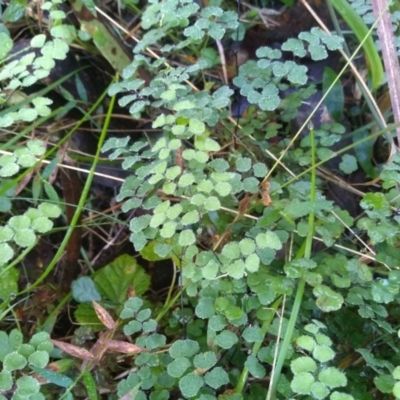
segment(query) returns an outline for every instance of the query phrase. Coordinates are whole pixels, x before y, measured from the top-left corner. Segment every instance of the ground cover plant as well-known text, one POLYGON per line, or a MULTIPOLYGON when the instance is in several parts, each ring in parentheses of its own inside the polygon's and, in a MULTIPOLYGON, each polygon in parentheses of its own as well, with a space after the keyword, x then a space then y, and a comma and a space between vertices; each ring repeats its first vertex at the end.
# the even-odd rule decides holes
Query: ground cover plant
POLYGON ((399 321, 400 159, 398 151, 398 5, 379 1, 283 2, 238 3, 218 0, 201 3, 190 0, 102 2, 53 0, 33 4, 12 0, 0 5, 0 317, 0 399, 9 399, 324 399, 400 399, 399 321))

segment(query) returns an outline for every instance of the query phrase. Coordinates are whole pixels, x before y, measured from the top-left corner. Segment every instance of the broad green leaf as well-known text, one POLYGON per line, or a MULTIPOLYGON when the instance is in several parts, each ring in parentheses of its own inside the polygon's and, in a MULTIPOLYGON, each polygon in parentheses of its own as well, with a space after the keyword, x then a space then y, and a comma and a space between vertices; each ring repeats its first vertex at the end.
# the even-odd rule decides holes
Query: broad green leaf
MULTIPOLYGON (((18 21, 22 19, 25 15, 26 10, 27 6, 27 2, 24 0, 11 0, 4 12, 3 13, 2 18, 2 22, 5 23, 13 23, 18 21)), ((0 42, 3 43, 3 42, 0 36, 0 42)))
POLYGON ((313 202, 293 202, 284 208, 284 213, 295 219, 303 216, 308 215, 312 212, 316 213, 316 212, 324 210, 331 211, 333 207, 332 202, 327 200, 317 200, 313 202))
POLYGON ((390 281, 391 280, 383 279, 381 280, 377 280, 372 282, 371 291, 372 296, 374 301, 378 303, 383 303, 387 304, 393 301, 395 297, 399 292, 399 285, 390 281))
POLYGON ((323 285, 318 285, 314 287, 313 292, 317 299, 316 304, 322 311, 327 312, 337 311, 341 308, 344 301, 343 297, 339 293, 335 292, 327 286, 323 285))
POLYGON ((90 372, 86 370, 83 373, 83 380, 82 380, 86 390, 89 399, 92 400, 98 400, 97 387, 97 383, 94 378, 91 372, 90 372))
MULTIPOLYGON (((9 35, 4 32, 0 32, 0 44, 1 42, 0 51, 0 60, 4 59, 11 50, 13 47, 13 42, 9 35)), ((7 11, 10 6, 11 5, 9 5, 6 10, 7 11)), ((5 12, 3 15, 3 20, 4 18, 5 12)))
POLYGON ((95 3, 91 0, 82 0, 83 3, 94 17, 96 17, 97 13, 96 14, 95 3))
POLYGON ((369 134, 368 130, 356 130, 352 135, 353 143, 355 144, 354 151, 358 162, 367 175, 371 178, 375 178, 378 176, 378 172, 372 162, 373 158, 374 144, 375 140, 362 141, 362 139, 365 139, 369 134), (363 141, 360 143, 358 142, 363 141))
MULTIPOLYGON (((376 376, 373 381, 378 390, 383 393, 391 393, 394 385, 396 381, 395 380, 393 376, 386 374, 381 374, 383 375, 376 376)), ((399 387, 400 389, 400 384, 399 387)))
POLYGON ((81 9, 85 7, 80 0, 76 0, 72 5, 81 23, 81 30, 90 34, 91 35, 96 46, 115 70, 121 73, 131 62, 130 58, 125 51, 123 42, 109 32, 107 28, 100 20, 93 18, 86 20, 84 17, 85 14, 81 12, 81 9))
POLYGON ((132 285, 134 288, 137 296, 142 295, 148 288, 150 284, 150 279, 142 267, 138 265, 137 260, 129 255, 122 255, 111 263, 97 271, 94 275, 93 279, 101 295, 119 304, 122 304, 126 298, 128 288, 132 285))

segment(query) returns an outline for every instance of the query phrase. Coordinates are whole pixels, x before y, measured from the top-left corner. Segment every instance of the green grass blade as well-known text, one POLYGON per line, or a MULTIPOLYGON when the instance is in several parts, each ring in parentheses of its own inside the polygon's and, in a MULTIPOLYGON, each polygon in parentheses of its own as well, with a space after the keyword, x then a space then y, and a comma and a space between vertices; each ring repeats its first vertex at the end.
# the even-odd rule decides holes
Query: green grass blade
POLYGON ((370 34, 371 32, 363 20, 351 6, 347 0, 331 0, 332 5, 341 16, 353 32, 362 45, 364 49, 372 79, 372 84, 374 88, 378 88, 383 82, 384 73, 381 59, 376 48, 373 40, 370 34))

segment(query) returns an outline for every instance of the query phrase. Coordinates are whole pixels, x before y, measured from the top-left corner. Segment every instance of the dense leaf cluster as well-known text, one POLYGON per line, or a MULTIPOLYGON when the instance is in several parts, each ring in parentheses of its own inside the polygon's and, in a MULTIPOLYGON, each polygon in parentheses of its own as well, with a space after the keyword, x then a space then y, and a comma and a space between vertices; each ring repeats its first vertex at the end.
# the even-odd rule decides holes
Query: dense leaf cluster
MULTIPOLYGON (((121 167, 129 173, 117 196, 124 212, 139 211, 129 220, 130 238, 136 252, 148 261, 170 260, 180 277, 180 288, 171 287, 163 307, 146 299, 150 278, 133 258, 124 255, 89 277, 77 278, 71 290, 79 305, 74 315, 82 326, 76 335, 82 334, 86 323, 94 331, 103 328, 90 301, 104 302, 119 318, 118 327, 140 351, 131 356, 132 371, 119 382, 116 390, 118 398, 168 399, 176 392, 181 398, 206 400, 225 399, 266 399, 269 384, 274 398, 368 399, 375 390, 399 396, 400 383, 397 327, 389 318, 399 315, 399 210, 400 158, 397 153, 381 170, 381 190, 365 194, 360 203, 364 214, 356 220, 325 197, 322 179, 316 179, 316 160, 328 161, 337 156, 331 146, 340 141, 347 129, 340 123, 343 110, 315 130, 311 125, 294 149, 286 146, 291 139, 282 133, 282 127, 297 116, 300 107, 318 91, 301 59, 319 61, 341 48, 343 39, 315 28, 283 43, 280 49, 265 46, 258 49, 257 58, 242 65, 232 83, 250 105, 247 115, 235 122, 231 118, 235 92, 231 87, 201 80, 215 63, 205 56, 190 65, 168 62, 180 53, 201 46, 204 55, 214 54, 207 41, 228 39, 241 26, 236 13, 216 5, 201 8, 194 0, 152 1, 145 6, 140 20, 145 33, 134 50, 132 62, 123 69, 121 80, 110 85, 109 94, 136 119, 152 117, 152 127, 163 133, 153 141, 109 138, 103 148, 111 160, 123 159, 121 167), (162 57, 152 58, 142 52, 159 43, 162 57), (153 76, 149 82, 139 76, 142 68, 153 76), (361 367, 355 358, 360 356, 365 360, 361 367), (126 293, 136 294, 126 301, 126 293)), ((8 55, 13 45, 8 33, 0 32, 0 81, 4 81, 0 101, 5 104, 7 94, 45 78, 58 60, 64 59, 77 32, 62 22, 65 16, 55 1, 41 6, 49 12, 51 41, 42 33, 29 42, 33 50, 14 60, 8 55)), ((53 375, 46 369, 53 346, 46 333, 38 333, 26 344, 17 330, 0 332, 1 392, 13 391, 15 399, 43 399, 38 380, 27 373, 28 369, 67 389, 66 398, 72 398, 73 381, 65 375, 53 375)), ((43 201, 20 215, 13 215, 0 229, 0 297, 5 299, 18 292, 17 255, 35 246, 39 235, 50 232, 61 213, 59 206, 43 201)), ((0 156, 0 177, 9 179, 33 168, 46 151, 43 143, 35 140, 9 154, 0 156)), ((9 127, 20 121, 29 122, 51 114, 49 98, 36 96, 0 111, 0 128, 9 127)), ((340 173, 351 174, 364 164, 353 154, 343 154, 337 164, 340 173)), ((0 183, 2 213, 12 210, 8 191, 15 182, 0 183)))

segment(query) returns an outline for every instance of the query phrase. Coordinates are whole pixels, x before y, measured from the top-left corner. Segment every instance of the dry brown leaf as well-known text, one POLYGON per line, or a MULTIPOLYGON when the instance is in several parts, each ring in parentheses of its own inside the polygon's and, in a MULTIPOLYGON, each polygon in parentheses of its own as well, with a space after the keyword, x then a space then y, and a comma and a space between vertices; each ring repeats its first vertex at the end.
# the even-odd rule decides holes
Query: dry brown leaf
POLYGON ((123 341, 115 340, 109 340, 105 342, 107 349, 115 352, 127 354, 139 353, 144 351, 144 349, 131 343, 123 341))
POLYGON ((94 358, 93 354, 85 349, 72 344, 56 340, 51 340, 54 345, 66 353, 74 357, 79 358, 79 359, 88 361, 93 359, 94 358))
POLYGON ((181 171, 183 167, 183 155, 182 157, 183 149, 181 145, 175 152, 175 165, 181 167, 181 171))
POLYGON ((90 352, 93 356, 92 360, 84 360, 80 368, 82 370, 80 371, 86 370, 86 369, 90 371, 91 370, 97 365, 103 356, 107 349, 104 342, 100 334, 99 338, 94 345, 91 347, 90 352), (90 367, 88 366, 89 362, 89 361, 93 361, 90 363, 90 367))
POLYGON ((30 172, 19 182, 17 187, 14 193, 14 196, 18 196, 29 183, 30 182, 35 171, 33 170, 30 172))
POLYGON ((240 202, 238 208, 239 213, 242 214, 246 212, 249 206, 251 198, 248 194, 245 194, 245 195, 240 202))
POLYGON ((270 206, 272 203, 272 201, 269 195, 270 185, 269 181, 264 181, 263 183, 262 200, 262 204, 265 206, 270 206))
POLYGON ((100 320, 103 324, 105 326, 110 330, 115 329, 115 328, 117 324, 116 323, 108 312, 108 311, 95 301, 92 301, 92 304, 97 315, 100 320))

